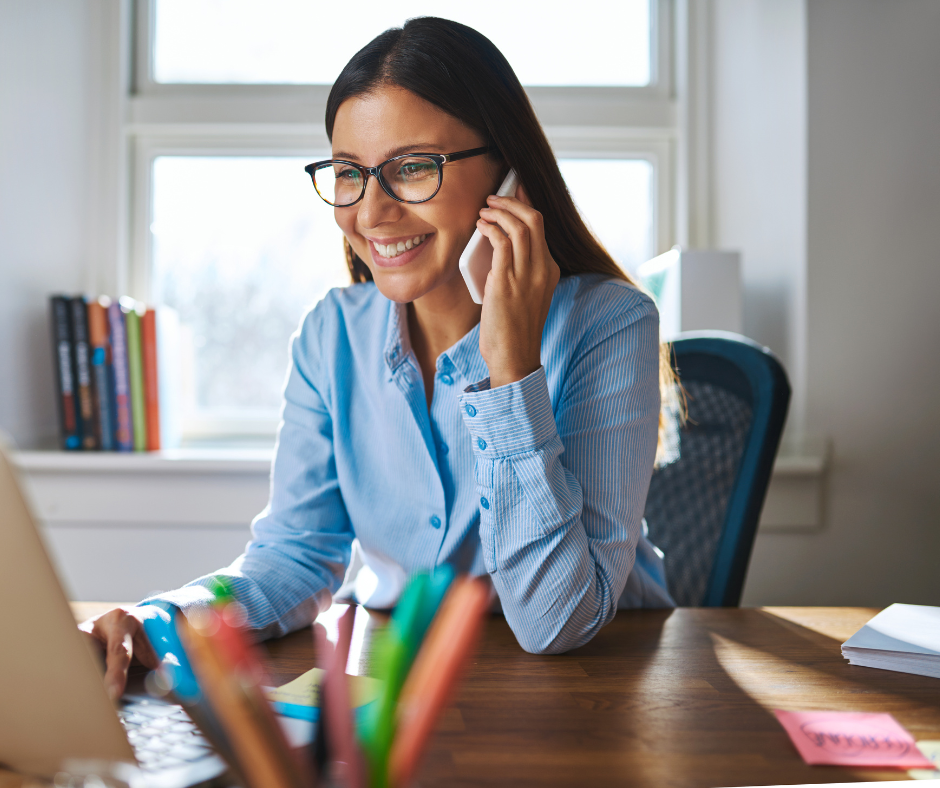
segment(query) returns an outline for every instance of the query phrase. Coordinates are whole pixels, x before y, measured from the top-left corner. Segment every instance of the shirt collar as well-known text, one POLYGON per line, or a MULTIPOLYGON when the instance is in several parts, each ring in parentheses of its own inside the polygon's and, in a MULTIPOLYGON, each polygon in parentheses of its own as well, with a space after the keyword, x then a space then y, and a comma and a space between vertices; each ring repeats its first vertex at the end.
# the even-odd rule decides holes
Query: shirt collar
POLYGON ((387 335, 385 349, 385 358, 389 369, 393 372, 402 364, 411 350, 407 327, 406 305, 389 300, 389 311, 387 335))
MULTIPOLYGON (((439 372, 452 374, 456 371, 470 384, 478 383, 488 376, 488 370, 479 350, 479 322, 466 334, 437 359, 437 368, 439 372)), ((404 362, 411 350, 407 319, 407 305, 390 301, 385 350, 385 360, 392 373, 404 362)))
POLYGON ((472 329, 450 348, 442 354, 438 361, 438 368, 445 372, 442 367, 447 364, 452 364, 468 384, 475 384, 488 376, 488 371, 479 349, 479 337, 480 327, 478 322, 472 329))

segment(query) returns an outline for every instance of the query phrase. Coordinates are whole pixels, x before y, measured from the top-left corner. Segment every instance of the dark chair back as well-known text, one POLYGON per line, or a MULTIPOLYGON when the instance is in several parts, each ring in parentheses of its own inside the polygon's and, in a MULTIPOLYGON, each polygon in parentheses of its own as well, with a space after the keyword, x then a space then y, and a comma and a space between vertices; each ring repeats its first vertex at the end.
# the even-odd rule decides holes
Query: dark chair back
POLYGON ((677 372, 687 395, 688 423, 680 430, 679 459, 653 472, 645 513, 651 541, 664 551, 668 590, 679 606, 738 606, 758 523, 785 420, 791 391, 783 366, 769 350, 740 335, 715 331, 683 333, 673 344, 677 372))

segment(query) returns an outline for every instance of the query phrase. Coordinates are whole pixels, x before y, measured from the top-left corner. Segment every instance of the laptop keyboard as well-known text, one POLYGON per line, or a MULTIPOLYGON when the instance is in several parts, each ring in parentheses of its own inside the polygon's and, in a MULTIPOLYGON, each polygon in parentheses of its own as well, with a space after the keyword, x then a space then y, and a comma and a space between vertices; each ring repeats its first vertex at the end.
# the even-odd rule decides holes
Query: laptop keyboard
POLYGON ((142 699, 126 699, 118 714, 141 769, 152 772, 168 769, 176 769, 214 755, 211 747, 181 706, 142 699))

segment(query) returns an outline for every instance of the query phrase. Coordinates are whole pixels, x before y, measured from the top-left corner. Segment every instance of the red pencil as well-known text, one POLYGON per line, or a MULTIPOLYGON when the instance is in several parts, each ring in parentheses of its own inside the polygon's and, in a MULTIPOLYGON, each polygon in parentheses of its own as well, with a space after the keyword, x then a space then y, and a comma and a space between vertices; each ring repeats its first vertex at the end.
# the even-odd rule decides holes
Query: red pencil
POLYGON ((348 658, 356 610, 355 606, 350 606, 338 623, 339 634, 335 648, 331 649, 323 627, 315 627, 317 642, 318 659, 327 663, 321 695, 321 713, 323 717, 321 728, 327 730, 327 742, 335 761, 344 764, 346 788, 366 788, 366 773, 364 759, 356 741, 349 683, 345 671, 348 658))

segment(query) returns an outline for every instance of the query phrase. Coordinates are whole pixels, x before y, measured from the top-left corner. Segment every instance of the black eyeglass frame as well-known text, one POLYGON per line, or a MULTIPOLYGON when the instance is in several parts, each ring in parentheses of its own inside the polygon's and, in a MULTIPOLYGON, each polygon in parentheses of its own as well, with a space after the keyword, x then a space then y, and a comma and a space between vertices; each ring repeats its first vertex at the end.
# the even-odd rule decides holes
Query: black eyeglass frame
POLYGON ((374 176, 386 194, 398 202, 409 204, 418 204, 429 201, 439 192, 443 181, 444 164, 493 152, 497 149, 490 146, 486 146, 448 154, 422 153, 415 152, 403 154, 391 158, 374 167, 366 167, 354 162, 343 160, 325 160, 309 164, 304 167, 305 172, 310 176, 315 189, 322 200, 333 207, 351 207, 363 199, 368 183, 368 176, 374 176), (428 197, 422 200, 404 200, 395 195, 390 187, 385 181, 381 174, 382 168, 391 162, 401 159, 419 157, 433 160, 437 163, 438 171, 438 183, 433 193, 428 197), (360 171, 363 176, 363 183, 361 193, 355 201, 341 205, 332 203, 324 197, 316 186, 315 171, 327 165, 334 165, 341 164, 350 166, 360 171))

